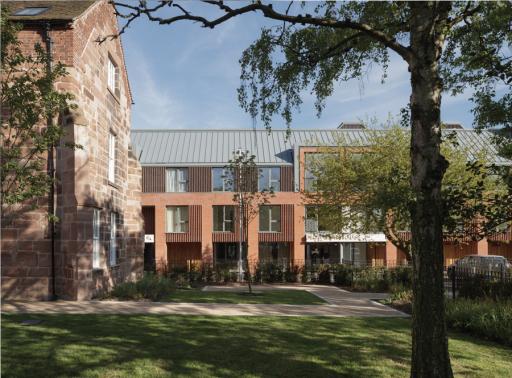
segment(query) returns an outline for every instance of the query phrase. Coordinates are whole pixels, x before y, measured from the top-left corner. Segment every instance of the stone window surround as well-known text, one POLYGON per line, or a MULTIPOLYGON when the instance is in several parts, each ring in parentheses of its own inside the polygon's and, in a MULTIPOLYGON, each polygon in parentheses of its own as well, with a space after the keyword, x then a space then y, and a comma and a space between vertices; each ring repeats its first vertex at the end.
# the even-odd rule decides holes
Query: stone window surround
POLYGON ((109 128, 108 136, 107 157, 107 175, 108 183, 115 188, 119 188, 116 182, 116 175, 118 166, 117 162, 118 152, 117 154, 118 144, 118 136, 116 132, 111 128, 109 128), (113 147, 113 151, 111 151, 111 140, 113 140, 114 145, 113 147), (113 157, 111 156, 111 152, 113 153, 113 157), (112 168, 112 173, 110 172, 112 168), (113 167, 110 165, 113 164, 113 167))
POLYGON ((107 88, 111 95, 119 102, 120 92, 120 70, 119 66, 116 61, 110 53, 108 53, 107 58, 107 88), (112 89, 112 85, 114 86, 112 89), (112 71, 113 68, 113 73, 112 71))

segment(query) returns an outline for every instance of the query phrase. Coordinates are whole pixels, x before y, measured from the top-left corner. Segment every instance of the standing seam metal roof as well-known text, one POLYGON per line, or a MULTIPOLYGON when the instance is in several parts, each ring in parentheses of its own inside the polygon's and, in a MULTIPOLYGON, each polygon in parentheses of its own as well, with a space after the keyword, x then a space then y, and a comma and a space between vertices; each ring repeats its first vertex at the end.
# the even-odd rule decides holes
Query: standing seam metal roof
MULTIPOLYGON (((152 130, 132 130, 131 135, 132 143, 140 157, 141 165, 225 165, 232 156, 233 151, 239 148, 249 151, 255 155, 257 164, 278 165, 293 165, 293 148, 301 146, 335 145, 338 139, 342 136, 349 146, 369 146, 369 133, 380 130, 342 129, 291 130, 289 137, 285 136, 288 131, 281 129, 272 130, 269 134, 266 130, 235 129, 227 130, 197 130, 156 129, 152 130)), ((512 162, 499 156, 491 140, 492 136, 490 132, 484 131, 479 133, 473 130, 461 129, 453 130, 461 147, 468 149, 471 158, 483 149, 487 149, 491 160, 500 165, 511 165, 512 162)))

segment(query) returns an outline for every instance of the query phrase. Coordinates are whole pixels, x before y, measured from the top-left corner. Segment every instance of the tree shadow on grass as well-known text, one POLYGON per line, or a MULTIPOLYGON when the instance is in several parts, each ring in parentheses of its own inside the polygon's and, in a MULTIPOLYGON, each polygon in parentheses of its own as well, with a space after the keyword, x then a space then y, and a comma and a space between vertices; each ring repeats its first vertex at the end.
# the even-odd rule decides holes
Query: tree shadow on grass
MULTIPOLYGON (((266 317, 218 317, 154 315, 150 316, 132 315, 4 315, 2 359, 2 375, 24 377, 57 376, 220 376, 224 377, 257 376, 273 377, 408 376, 410 355, 410 320, 393 318, 266 317), (19 321, 30 317, 44 319, 43 323, 33 326, 22 326, 19 321)), ((478 367, 464 370, 478 374, 478 367)))
POLYGON ((184 376, 320 376, 324 377, 345 376, 384 376, 408 362, 409 346, 405 343, 389 342, 407 333, 408 321, 393 321, 393 327, 383 319, 344 319, 309 317, 294 318, 274 317, 196 317, 174 316, 72 315, 56 315, 34 316, 45 320, 41 325, 27 327, 19 325, 19 320, 28 316, 10 315, 4 318, 3 332, 2 373, 6 376, 80 376, 115 375, 150 376, 163 375, 184 376), (387 367, 374 362, 385 359, 387 367))

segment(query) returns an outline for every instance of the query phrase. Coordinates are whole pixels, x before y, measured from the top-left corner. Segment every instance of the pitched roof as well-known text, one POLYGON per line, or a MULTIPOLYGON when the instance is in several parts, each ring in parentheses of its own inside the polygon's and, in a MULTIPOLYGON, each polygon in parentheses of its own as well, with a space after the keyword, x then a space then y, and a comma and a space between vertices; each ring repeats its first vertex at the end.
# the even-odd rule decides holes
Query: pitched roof
POLYGON ((96 2, 93 0, 73 0, 33 1, 29 0, 7 1, 2 1, 2 6, 6 6, 9 10, 10 14, 9 18, 18 21, 53 20, 64 21, 72 21, 82 14, 91 6, 96 2), (48 10, 40 14, 32 16, 17 16, 13 14, 17 11, 26 8, 48 8, 48 10))
MULTIPOLYGON (((239 148, 251 151, 256 157, 255 162, 259 164, 276 165, 292 165, 294 160, 293 150, 302 146, 311 146, 334 145, 342 136, 348 145, 359 146, 369 146, 369 133, 376 130, 351 129, 291 130, 288 138, 286 130, 273 129, 269 134, 266 130, 234 129, 214 130, 180 130, 172 129, 144 130, 138 129, 131 132, 132 143, 143 165, 225 165, 232 156, 233 151, 239 148)), ((486 131, 479 133, 473 130, 451 130, 455 132, 459 144, 474 156, 483 149, 487 149, 491 158, 497 164, 508 165, 512 162, 499 156, 491 140, 492 134, 486 131)))

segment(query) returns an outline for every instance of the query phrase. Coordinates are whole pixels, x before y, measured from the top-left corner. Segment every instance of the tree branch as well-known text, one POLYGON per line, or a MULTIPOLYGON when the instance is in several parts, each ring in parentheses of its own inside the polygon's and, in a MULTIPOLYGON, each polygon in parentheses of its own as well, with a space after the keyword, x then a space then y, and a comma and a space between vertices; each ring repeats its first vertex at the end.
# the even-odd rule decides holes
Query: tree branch
POLYGON ((465 7, 464 11, 455 17, 451 18, 448 18, 448 24, 450 28, 458 23, 462 21, 467 21, 466 19, 481 10, 481 5, 479 4, 473 8, 471 10, 470 8, 472 3, 468 2, 465 7))
MULTIPOLYGON (((186 20, 198 22, 204 27, 209 28, 213 28, 237 16, 256 11, 260 11, 264 17, 275 20, 296 24, 333 28, 336 29, 350 29, 358 31, 379 42, 391 49, 401 56, 407 63, 410 60, 411 52, 409 48, 397 42, 395 38, 363 22, 358 22, 347 18, 343 20, 337 20, 326 18, 314 17, 308 14, 304 16, 300 14, 296 15, 289 15, 289 6, 285 13, 281 13, 274 10, 272 4, 263 4, 260 0, 242 7, 234 9, 224 4, 223 0, 203 0, 203 3, 215 6, 225 13, 221 16, 213 19, 208 19, 202 16, 194 15, 187 11, 181 6, 177 6, 184 14, 165 18, 155 16, 154 13, 165 6, 169 6, 174 2, 171 0, 164 0, 158 5, 152 8, 148 8, 146 1, 140 1, 139 5, 135 6, 122 2, 112 2, 116 8, 116 15, 129 20, 121 29, 118 35, 122 34, 133 20, 141 15, 145 15, 150 21, 157 22, 162 25, 168 25, 179 21, 186 20), (122 8, 126 8, 132 11, 124 15, 120 10, 122 8)), ((116 36, 103 37, 103 40, 110 37, 116 38, 116 36)))
POLYGON ((396 230, 395 220, 394 213, 392 209, 388 209, 386 212, 386 219, 384 233, 387 239, 394 245, 405 253, 408 261, 412 261, 411 250, 411 242, 400 238, 396 230))

